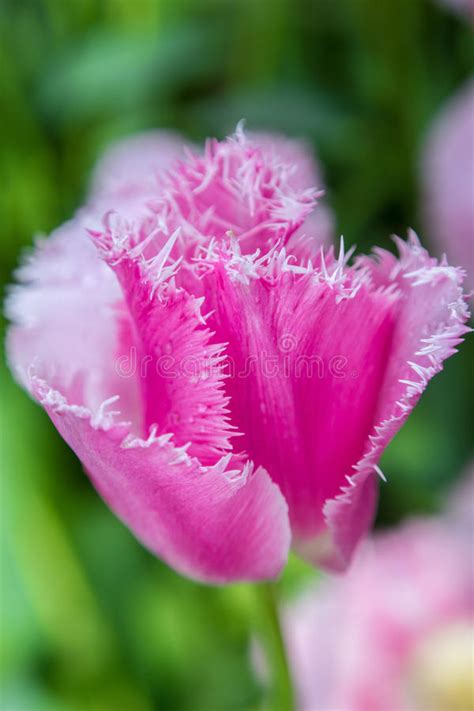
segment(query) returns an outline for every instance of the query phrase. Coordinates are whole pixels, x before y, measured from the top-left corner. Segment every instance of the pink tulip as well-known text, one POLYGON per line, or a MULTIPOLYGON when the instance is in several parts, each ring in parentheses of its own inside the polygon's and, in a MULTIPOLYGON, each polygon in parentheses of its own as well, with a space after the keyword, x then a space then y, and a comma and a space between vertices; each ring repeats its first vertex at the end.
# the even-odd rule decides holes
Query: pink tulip
POLYGON ((430 130, 424 149, 422 168, 422 178, 425 220, 429 236, 433 238, 441 251, 463 267, 467 271, 469 288, 474 290, 474 79, 443 108, 430 130))
POLYGON ((318 564, 343 570, 373 518, 377 486, 377 462, 385 446, 401 426, 428 383, 462 339, 468 314, 461 290, 462 272, 430 258, 413 234, 407 244, 399 240, 400 259, 380 250, 348 267, 348 254, 316 253, 303 230, 319 193, 306 183, 312 172, 279 159, 285 145, 246 139, 241 129, 225 142, 209 141, 202 156, 189 152, 171 166, 161 164, 166 150, 139 151, 156 175, 142 180, 134 150, 109 155, 107 169, 99 168, 90 205, 40 245, 18 274, 20 285, 13 288, 7 307, 12 324, 7 341, 10 361, 21 382, 46 409, 56 427, 81 460, 94 485, 113 510, 149 549, 185 575, 212 582, 274 578, 284 566, 291 541, 300 553, 318 564))
POLYGON ((393 532, 381 534, 360 547, 350 570, 343 578, 326 579, 320 586, 309 590, 287 610, 284 619, 285 633, 300 711, 466 711, 474 707, 473 664, 474 617, 474 573, 472 561, 473 519, 473 485, 470 490, 470 516, 458 522, 454 512, 444 518, 412 520, 393 532))

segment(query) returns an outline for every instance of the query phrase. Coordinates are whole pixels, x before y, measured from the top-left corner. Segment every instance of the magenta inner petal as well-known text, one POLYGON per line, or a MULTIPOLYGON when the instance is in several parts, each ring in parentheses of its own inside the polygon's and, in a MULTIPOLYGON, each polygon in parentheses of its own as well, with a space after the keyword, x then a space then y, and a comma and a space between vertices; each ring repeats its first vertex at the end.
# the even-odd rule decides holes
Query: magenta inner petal
POLYGON ((210 343, 212 334, 201 314, 201 301, 175 285, 171 275, 174 266, 165 267, 166 258, 173 244, 172 239, 154 259, 161 260, 160 273, 155 273, 138 257, 131 257, 125 254, 118 257, 106 256, 121 285, 129 316, 129 327, 122 330, 121 352, 128 352, 133 360, 131 370, 141 393, 143 420, 142 434, 146 436, 152 426, 156 425, 160 434, 172 434, 175 446, 187 446, 190 455, 198 458, 202 465, 213 465, 231 448, 230 439, 232 432, 227 410, 228 398, 224 390, 224 374, 222 366, 222 344, 210 343))
POLYGON ((243 448, 256 463, 264 466, 281 489, 289 505, 292 527, 298 537, 312 536, 324 527, 322 507, 325 500, 336 495, 362 454, 373 425, 379 390, 384 377, 398 305, 397 297, 380 291, 372 292, 363 286, 352 297, 340 298, 340 292, 313 273, 301 275, 290 271, 280 273, 271 284, 268 279, 232 280, 224 266, 220 264, 203 278, 207 305, 216 309, 209 322, 219 341, 228 343, 227 351, 230 377, 226 383, 226 391, 230 396, 231 421, 244 435, 234 444, 243 448))

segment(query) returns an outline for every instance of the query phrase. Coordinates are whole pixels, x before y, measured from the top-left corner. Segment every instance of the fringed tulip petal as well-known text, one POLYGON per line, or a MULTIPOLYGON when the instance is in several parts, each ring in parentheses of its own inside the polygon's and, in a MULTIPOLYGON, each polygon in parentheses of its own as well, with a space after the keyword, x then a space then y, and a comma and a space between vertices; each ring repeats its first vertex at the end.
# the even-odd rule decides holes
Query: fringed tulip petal
POLYGON ((262 468, 254 471, 250 462, 239 468, 230 466, 230 456, 222 458, 213 467, 204 467, 183 448, 175 447, 170 441, 171 435, 157 435, 153 429, 146 440, 133 436, 127 423, 114 423, 114 413, 107 410, 113 402, 105 402, 94 413, 84 407, 70 405, 62 395, 48 386, 44 381, 32 376, 31 391, 44 407, 61 435, 81 460, 97 490, 115 513, 149 549, 183 574, 201 581, 217 583, 275 577, 286 562, 290 540, 290 535, 285 500, 262 468))
MULTIPOLYGON (((374 420, 379 392, 384 380, 398 308, 398 294, 379 289, 370 289, 354 275, 344 273, 343 261, 324 261, 324 268, 307 269, 296 266, 284 251, 273 251, 264 259, 242 257, 236 242, 226 250, 217 248, 208 255, 202 280, 206 302, 212 311, 209 322, 219 340, 229 343, 226 350, 231 372, 225 388, 229 394, 232 422, 244 435, 236 441, 255 462, 265 467, 280 487, 288 502, 293 531, 297 541, 304 541, 326 531, 322 508, 326 500, 335 496, 362 454, 374 420)), ((370 515, 375 501, 372 496, 370 515)))
POLYGON ((53 232, 48 239, 38 238, 35 249, 16 272, 19 284, 11 287, 6 306, 6 313, 15 325, 9 331, 7 349, 15 375, 24 383, 26 370, 34 361, 36 370, 72 397, 71 387, 75 387, 74 400, 84 399, 87 404, 96 405, 105 398, 111 387, 127 398, 126 383, 116 378, 115 361, 121 354, 117 349, 117 341, 124 326, 120 312, 121 292, 115 276, 99 257, 88 235, 89 229, 101 226, 104 214, 120 207, 121 214, 140 223, 143 230, 153 218, 146 205, 146 200, 158 190, 159 181, 173 162, 183 155, 183 142, 175 135, 167 132, 156 131, 122 140, 110 147, 96 168, 88 204, 77 212, 74 218, 53 232), (77 391, 78 380, 81 384, 82 395, 77 391))
POLYGON ((179 162, 171 173, 161 196, 151 205, 167 227, 170 234, 180 227, 180 239, 182 251, 191 257, 197 246, 207 243, 211 237, 220 240, 230 232, 237 238, 243 251, 249 253, 260 247, 266 247, 278 241, 286 243, 302 224, 314 207, 316 198, 321 194, 311 185, 301 186, 301 181, 294 181, 294 165, 288 164, 274 151, 246 137, 242 129, 238 128, 236 134, 222 142, 210 139, 206 144, 204 154, 200 155, 188 152, 187 160, 179 162))
POLYGON ((108 379, 112 376, 118 328, 114 312, 115 305, 120 298, 120 290, 115 278, 106 265, 97 258, 97 253, 87 236, 86 227, 88 217, 83 212, 54 232, 48 240, 38 240, 35 252, 30 255, 16 273, 19 284, 11 287, 6 306, 6 313, 13 323, 7 337, 7 350, 12 368, 18 378, 24 385, 28 385, 27 370, 33 362, 37 372, 64 391, 77 402, 78 397, 93 405, 105 398, 104 386, 105 370, 108 379), (78 378, 87 391, 77 394, 78 378))
POLYGON ((225 375, 222 368, 224 345, 211 342, 212 333, 201 313, 202 299, 198 299, 176 286, 174 276, 180 265, 167 262, 177 237, 173 235, 157 254, 149 260, 143 258, 143 243, 133 247, 131 242, 126 243, 122 232, 112 229, 97 238, 100 251, 118 277, 133 327, 133 339, 130 344, 137 352, 137 373, 142 393, 145 430, 156 424, 160 432, 173 432, 173 443, 179 446, 188 445, 190 454, 199 458, 202 463, 211 464, 233 447, 229 440, 233 431, 228 421, 228 399, 223 388, 225 375))
MULTIPOLYGON (((311 147, 301 140, 287 138, 278 134, 255 132, 249 134, 252 141, 275 161, 280 161, 293 168, 287 180, 295 190, 304 190, 315 186, 321 195, 325 188, 320 164, 316 162, 311 147)), ((333 213, 325 202, 321 202, 305 219, 302 225, 290 238, 287 245, 287 252, 296 256, 299 262, 305 263, 310 259, 314 259, 322 246, 329 246, 333 243, 335 229, 333 213)))
POLYGON ((397 239, 400 255, 398 261, 391 253, 376 249, 376 259, 361 258, 357 264, 375 288, 395 289, 400 295, 400 307, 393 334, 391 349, 383 383, 380 388, 374 423, 362 458, 355 464, 353 476, 341 495, 325 505, 325 516, 338 552, 330 562, 330 568, 344 568, 350 559, 357 539, 354 533, 370 525, 369 502, 374 495, 369 479, 374 477, 374 471, 380 474, 377 464, 382 452, 402 426, 432 377, 442 370, 444 360, 454 354, 463 337, 470 329, 465 325, 469 315, 462 290, 463 272, 431 258, 421 246, 415 234, 411 232, 408 244, 397 239))

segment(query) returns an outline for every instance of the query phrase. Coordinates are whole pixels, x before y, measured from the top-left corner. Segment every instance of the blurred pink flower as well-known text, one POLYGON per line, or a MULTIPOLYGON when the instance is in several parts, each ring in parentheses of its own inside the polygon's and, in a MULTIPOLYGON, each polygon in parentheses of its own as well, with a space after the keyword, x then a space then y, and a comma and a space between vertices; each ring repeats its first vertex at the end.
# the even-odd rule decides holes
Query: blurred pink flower
POLYGON ((424 212, 428 235, 436 241, 438 248, 467 271, 469 288, 474 289, 474 79, 447 104, 435 121, 429 133, 424 149, 422 168, 424 212))
POLYGON ((46 409, 56 427, 81 460, 94 485, 115 512, 147 547, 181 572, 199 579, 216 582, 274 577, 285 563, 292 533, 294 546, 312 561, 342 570, 358 541, 370 525, 375 508, 377 462, 385 446, 401 426, 428 383, 461 341, 467 317, 459 271, 429 257, 413 234, 407 244, 398 239, 399 259, 381 249, 348 267, 348 255, 315 250, 303 232, 318 193, 306 182, 314 176, 311 162, 305 160, 301 171, 277 157, 280 152, 301 156, 301 147, 267 139, 248 140, 240 129, 225 142, 209 141, 202 156, 186 150, 186 157, 167 163, 181 150, 174 139, 152 137, 110 154, 96 173, 94 193, 81 213, 40 245, 18 273, 19 285, 13 288, 7 305, 12 324, 8 338, 9 359, 21 382, 46 409), (147 175, 140 174, 143 155, 147 175))
POLYGON ((466 16, 469 20, 474 21, 474 0, 439 0, 439 2, 452 10, 460 15, 466 16))
POLYGON ((326 579, 319 587, 309 590, 286 611, 284 626, 300 711, 446 711, 467 711, 474 707, 474 570, 472 557, 473 527, 473 500, 471 495, 469 524, 458 525, 454 512, 445 518, 419 519, 407 523, 397 530, 379 535, 359 548, 352 567, 344 578, 326 579))

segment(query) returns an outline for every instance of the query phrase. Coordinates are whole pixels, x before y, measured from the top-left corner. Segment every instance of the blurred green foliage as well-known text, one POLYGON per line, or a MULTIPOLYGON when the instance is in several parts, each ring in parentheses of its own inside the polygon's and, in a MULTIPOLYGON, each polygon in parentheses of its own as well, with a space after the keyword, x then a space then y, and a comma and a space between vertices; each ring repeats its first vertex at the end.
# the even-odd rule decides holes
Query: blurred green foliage
MULTIPOLYGON (((8 283, 23 247, 67 218, 80 203, 94 162, 106 143, 129 132, 155 127, 171 127, 198 141, 209 135, 224 136, 244 116, 251 128, 271 128, 312 141, 324 165, 330 203, 336 211, 339 232, 363 251, 376 243, 387 246, 391 232, 404 233, 407 225, 419 229, 418 160, 423 133, 441 103, 461 85, 472 69, 472 39, 468 25, 427 0, 2 0, 0 60, 1 131, 0 254, 2 285, 8 283)), ((148 554, 110 513, 84 477, 81 468, 40 409, 15 386, 2 365, 1 520, 1 707, 9 711, 141 709, 212 711, 261 708, 263 694, 249 664, 249 633, 260 617, 258 596, 246 585, 213 590, 182 579, 148 554)), ((392 524, 407 514, 436 509, 470 457, 473 419, 473 343, 467 343, 430 387, 410 421, 384 456, 382 464, 390 483, 382 486, 379 524, 392 524)), ((293 558, 280 586, 286 596, 314 573, 293 558)))

